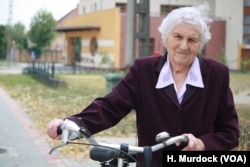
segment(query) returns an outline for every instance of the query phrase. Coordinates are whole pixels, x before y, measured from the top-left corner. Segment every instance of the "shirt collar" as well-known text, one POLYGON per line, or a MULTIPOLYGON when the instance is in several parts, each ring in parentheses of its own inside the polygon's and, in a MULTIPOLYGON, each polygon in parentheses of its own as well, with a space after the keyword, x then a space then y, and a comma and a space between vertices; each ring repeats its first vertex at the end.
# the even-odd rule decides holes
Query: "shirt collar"
MULTIPOLYGON (((204 88, 204 86, 201 73, 199 60, 198 59, 196 56, 190 68, 186 79, 185 84, 188 84, 197 87, 204 88)), ((168 86, 172 84, 174 84, 173 75, 172 77, 172 72, 169 61, 169 57, 167 55, 167 60, 163 66, 160 72, 160 73, 156 86, 157 89, 160 89, 168 86)))

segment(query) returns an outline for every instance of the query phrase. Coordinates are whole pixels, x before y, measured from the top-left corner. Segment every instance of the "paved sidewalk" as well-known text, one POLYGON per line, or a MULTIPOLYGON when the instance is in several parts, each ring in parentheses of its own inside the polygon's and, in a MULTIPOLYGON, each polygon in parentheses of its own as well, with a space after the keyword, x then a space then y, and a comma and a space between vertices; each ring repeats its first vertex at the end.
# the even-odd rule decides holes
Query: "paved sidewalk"
POLYGON ((20 108, 18 104, 13 101, 4 90, 4 89, 0 87, 0 135, 0 166, 3 167, 60 167, 94 167, 99 166, 99 162, 96 162, 89 159, 88 158, 79 160, 68 159, 63 156, 57 151, 54 151, 50 156, 49 151, 51 147, 46 141, 46 137, 40 133, 34 127, 33 122, 29 118, 27 114, 20 108))
POLYGON ((237 94, 234 94, 234 99, 236 104, 246 104, 250 105, 250 90, 246 90, 246 91, 241 92, 237 94))
POLYGON ((5 64, 4 66, 0 66, 0 74, 20 74, 22 73, 22 69, 26 67, 27 67, 27 63, 13 63, 11 64, 5 64))
POLYGON ((50 148, 48 144, 45 140, 45 136, 43 136, 34 128, 32 123, 27 116, 22 110, 8 95, 0 86, 0 126, 1 124, 0 133, 0 167, 26 167, 30 166, 39 167, 61 167, 76 166, 75 164, 64 158, 60 154, 56 152, 51 155, 48 154, 50 148))
MULTIPOLYGON (((68 159, 61 155, 58 151, 54 151, 51 155, 49 155, 50 145, 46 141, 46 136, 41 134, 34 128, 33 123, 29 118, 27 114, 23 111, 15 101, 11 99, 4 89, 0 87, 0 135, 0 167, 27 167, 31 166, 38 167, 95 167, 99 166, 99 162, 96 162, 88 158, 82 159, 68 159)), ((122 143, 135 144, 137 140, 129 138, 100 138, 96 139, 101 142, 122 143)), ((133 165, 130 166, 133 167, 133 165)))
POLYGON ((46 152, 46 148, 48 148, 44 142, 42 137, 38 134, 36 130, 34 130, 32 124, 28 120, 26 116, 23 112, 10 98, 5 92, 1 87, 0 92, 0 110, 1 114, 0 119, 1 126, 0 131, 0 147, 1 151, 0 158, 1 166, 7 167, 22 166, 42 166, 40 167, 49 166, 63 166, 59 155, 54 154, 54 155, 49 157, 46 152))

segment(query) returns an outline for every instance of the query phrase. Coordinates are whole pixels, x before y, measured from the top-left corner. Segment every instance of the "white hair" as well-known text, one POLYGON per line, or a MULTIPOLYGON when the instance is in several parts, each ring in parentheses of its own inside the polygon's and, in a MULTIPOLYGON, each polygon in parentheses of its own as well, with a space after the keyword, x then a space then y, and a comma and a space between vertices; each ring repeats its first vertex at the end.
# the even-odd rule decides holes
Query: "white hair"
POLYGON ((208 15, 209 9, 210 9, 208 4, 207 3, 203 3, 203 4, 197 6, 189 7, 183 7, 176 9, 175 9, 168 14, 163 20, 161 24, 158 28, 158 29, 161 34, 162 40, 165 41, 169 34, 171 32, 175 25, 179 23, 183 23, 183 22, 196 25, 199 27, 200 31, 200 38, 201 36, 200 43, 200 50, 204 47, 207 42, 211 39, 211 34, 209 30, 209 23, 213 21, 212 20, 208 15))

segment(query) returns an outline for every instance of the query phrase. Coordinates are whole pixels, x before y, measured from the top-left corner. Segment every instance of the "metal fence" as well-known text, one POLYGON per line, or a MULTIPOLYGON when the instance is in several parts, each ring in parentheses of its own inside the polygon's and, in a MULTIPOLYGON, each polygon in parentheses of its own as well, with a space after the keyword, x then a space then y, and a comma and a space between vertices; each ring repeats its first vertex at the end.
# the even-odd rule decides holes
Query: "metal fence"
POLYGON ((29 63, 27 67, 23 69, 23 73, 31 75, 34 78, 43 82, 51 86, 65 86, 67 85, 66 82, 63 81, 55 77, 55 63, 53 62, 37 61, 33 61, 29 63))

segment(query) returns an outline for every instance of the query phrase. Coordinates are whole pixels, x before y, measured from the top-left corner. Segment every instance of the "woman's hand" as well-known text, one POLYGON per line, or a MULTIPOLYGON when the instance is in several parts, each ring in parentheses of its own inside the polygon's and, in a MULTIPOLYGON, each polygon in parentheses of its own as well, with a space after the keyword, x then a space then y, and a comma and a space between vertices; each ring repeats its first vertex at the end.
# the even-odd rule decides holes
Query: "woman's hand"
MULTIPOLYGON (((198 138, 197 138, 192 134, 183 134, 188 137, 188 142, 187 146, 182 149, 182 151, 203 151, 205 150, 205 146, 203 142, 198 138)), ((178 143, 176 145, 178 146, 182 143, 178 143)))
POLYGON ((47 133, 50 138, 55 140, 59 140, 61 139, 61 135, 57 133, 57 130, 59 126, 63 125, 64 121, 61 119, 55 119, 53 120, 48 124, 47 129, 47 133))

